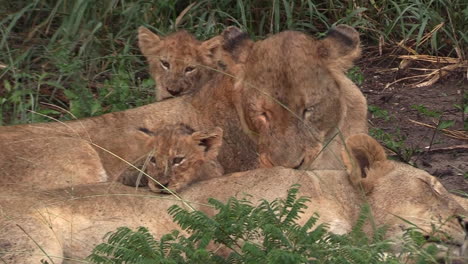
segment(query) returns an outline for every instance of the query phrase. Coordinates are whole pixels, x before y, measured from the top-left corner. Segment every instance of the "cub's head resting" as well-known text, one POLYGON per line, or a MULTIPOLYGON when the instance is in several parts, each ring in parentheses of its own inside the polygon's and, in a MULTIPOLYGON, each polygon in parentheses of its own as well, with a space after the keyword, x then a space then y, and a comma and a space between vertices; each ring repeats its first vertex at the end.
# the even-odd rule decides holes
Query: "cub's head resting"
POLYGON ((199 90, 204 83, 211 78, 218 65, 214 55, 217 49, 221 44, 221 37, 218 36, 203 42, 201 42, 184 30, 176 32, 165 37, 158 36, 143 26, 138 29, 138 44, 141 51, 148 61, 150 73, 156 82, 156 100, 160 100, 185 94, 199 90))
POLYGON ((217 159, 218 154, 222 143, 223 130, 218 127, 209 130, 201 131, 196 131, 190 127, 184 124, 178 124, 159 129, 155 133, 141 127, 140 129, 148 138, 148 143, 153 149, 149 156, 149 161, 147 167, 147 172, 153 179, 148 179, 148 185, 151 190, 158 192, 165 189, 155 182, 155 180, 172 191, 179 191, 194 182, 221 176, 223 174, 223 170, 217 159))

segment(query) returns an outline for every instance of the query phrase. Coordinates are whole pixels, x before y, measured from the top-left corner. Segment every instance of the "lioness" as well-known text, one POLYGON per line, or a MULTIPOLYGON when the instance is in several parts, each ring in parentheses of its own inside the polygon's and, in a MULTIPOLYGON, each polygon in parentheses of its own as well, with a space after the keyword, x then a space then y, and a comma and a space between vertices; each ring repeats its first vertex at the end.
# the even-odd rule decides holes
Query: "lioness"
MULTIPOLYGON (((144 181, 143 186, 147 183, 151 190, 158 192, 169 189, 177 192, 194 182, 205 180, 223 175, 223 169, 217 159, 222 143, 223 130, 217 126, 213 129, 204 131, 197 131, 185 124, 176 124, 153 131, 143 128, 139 129, 146 138, 147 145, 151 146, 151 152, 143 157, 140 163, 140 167, 146 169, 146 173, 152 178, 144 181), (167 188, 165 190, 160 184, 167 188)), ((138 175, 138 171, 134 169, 130 168, 125 171, 126 174, 132 173, 134 175, 123 175, 128 180, 135 179, 134 174, 138 175)), ((125 184, 133 186, 136 183, 128 182, 125 184)))
MULTIPOLYGON (((223 52, 214 52, 225 64, 228 75, 218 72, 198 92, 134 109, 71 122, 0 127, 0 185, 20 183, 38 188, 66 187, 72 184, 115 180, 127 164, 121 160, 133 161, 150 150, 134 134, 134 127, 144 127, 155 130, 166 125, 184 123, 196 129, 220 127, 224 130, 223 144, 218 159, 227 173, 257 168, 258 155, 264 166, 278 165, 295 168, 309 168, 321 146, 325 146, 336 130, 340 130, 343 137, 366 130, 366 107, 364 98, 358 89, 345 75, 341 68, 350 64, 358 49, 354 30, 341 26, 323 40, 317 41, 299 32, 284 32, 255 43, 241 34, 223 33, 223 52), (269 96, 281 99, 295 114, 290 114, 269 96), (231 76, 241 76, 237 81, 231 76), (288 49, 284 54, 280 47, 288 49), (266 95, 258 90, 264 88, 266 95), (334 109, 329 102, 333 102, 334 109)), ((319 166, 334 168, 342 165, 331 164, 336 155, 329 158, 323 155, 319 166)), ((323 153, 333 155, 337 144, 333 143, 323 153)))
MULTIPOLYGON (((327 37, 319 41, 299 32, 285 31, 253 44, 241 51, 243 68, 239 73, 234 89, 240 91, 235 94, 235 104, 244 128, 258 144, 261 165, 268 167, 280 165, 285 167, 305 169, 320 168, 340 168, 339 154, 343 139, 355 133, 367 133, 367 111, 366 100, 361 92, 346 75, 346 70, 350 68, 354 59, 360 55, 360 42, 358 32, 349 26, 340 25, 330 30, 327 37)), ((231 52, 235 52, 237 45, 230 45, 231 52)))
MULTIPOLYGON (((415 225, 423 232, 430 234, 434 225, 440 231, 434 235, 453 246, 448 254, 463 255, 467 245, 466 230, 467 220, 459 218, 467 213, 449 194, 435 178, 426 172, 408 165, 387 160, 383 148, 374 140, 365 134, 349 137, 343 154, 347 170, 326 170, 304 171, 281 168, 260 169, 246 172, 235 173, 229 176, 204 181, 182 191, 180 195, 194 207, 211 214, 213 209, 202 205, 209 196, 224 201, 231 196, 241 197, 246 193, 251 194, 253 201, 260 198, 272 200, 280 196, 284 197, 287 189, 293 184, 301 183, 301 195, 307 196, 311 199, 298 222, 304 224, 314 212, 319 212, 321 222, 330 223, 330 231, 339 234, 349 232, 357 221, 361 205, 367 201, 370 205, 375 225, 388 225, 387 236, 398 243, 404 230, 415 225)), ((102 241, 103 235, 123 225, 131 227, 146 226, 157 238, 177 227, 165 211, 175 203, 184 204, 172 197, 152 195, 145 190, 122 186, 115 183, 83 186, 74 188, 40 193, 28 192, 24 193, 3 188, 0 203, 3 218, 0 223, 2 234, 0 241, 3 251, 2 259, 8 263, 37 263, 41 260, 50 258, 59 263, 64 260, 69 263, 77 262, 89 254, 93 246, 102 241)), ((366 229, 368 233, 373 233, 370 224, 366 229)))
POLYGON ((202 42, 199 41, 186 31, 182 30, 163 38, 155 34, 143 26, 138 29, 138 44, 141 51, 148 61, 150 73, 156 83, 156 100, 159 101, 168 98, 185 94, 199 90, 203 84, 212 78, 218 67, 218 60, 214 57, 214 52, 221 42, 221 37, 217 36, 209 40, 202 42))

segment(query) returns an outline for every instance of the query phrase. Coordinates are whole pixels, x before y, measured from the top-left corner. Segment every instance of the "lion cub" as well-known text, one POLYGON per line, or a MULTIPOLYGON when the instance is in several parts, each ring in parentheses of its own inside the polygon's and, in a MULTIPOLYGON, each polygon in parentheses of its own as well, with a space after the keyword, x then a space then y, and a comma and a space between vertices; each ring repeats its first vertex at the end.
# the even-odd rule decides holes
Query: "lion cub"
MULTIPOLYGON (((223 169, 217 159, 218 154, 222 143, 223 130, 218 127, 205 131, 196 131, 190 127, 184 124, 171 125, 153 132, 141 127, 140 131, 149 136, 147 144, 151 146, 153 150, 149 155, 146 171, 152 178, 173 191, 179 191, 194 182, 202 181, 208 179, 218 177, 223 175, 223 169)), ((158 192, 163 191, 164 188, 151 179, 148 179, 148 185, 152 191, 158 192)))
POLYGON ((156 83, 156 100, 159 101, 168 98, 178 96, 199 90, 203 84, 210 80, 218 67, 223 68, 223 63, 216 61, 215 56, 216 49, 221 46, 222 40, 221 36, 217 36, 206 41, 201 42, 184 30, 173 33, 164 38, 155 34, 145 27, 141 26, 138 30, 138 44, 141 51, 148 61, 150 74, 154 79, 156 83))

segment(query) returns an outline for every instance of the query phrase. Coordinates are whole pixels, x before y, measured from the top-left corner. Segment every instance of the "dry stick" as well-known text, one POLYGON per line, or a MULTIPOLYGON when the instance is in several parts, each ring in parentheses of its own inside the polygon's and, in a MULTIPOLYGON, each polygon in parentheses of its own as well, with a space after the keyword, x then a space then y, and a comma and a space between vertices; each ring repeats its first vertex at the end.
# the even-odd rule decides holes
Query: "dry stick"
POLYGON ((427 55, 401 55, 397 57, 404 60, 413 60, 429 62, 434 63, 441 63, 456 64, 461 62, 462 61, 458 58, 448 57, 437 56, 427 55))
POLYGON ((442 152, 459 151, 468 150, 468 144, 461 144, 463 145, 458 145, 447 147, 438 148, 434 148, 426 152, 437 153, 442 152))
MULTIPOLYGON (((438 81, 442 77, 448 74, 448 71, 454 70, 460 68, 467 67, 468 62, 464 60, 457 51, 458 58, 446 57, 441 57, 425 55, 420 55, 413 49, 404 45, 403 40, 396 44, 407 51, 414 55, 406 55, 398 56, 398 58, 402 59, 402 63, 412 60, 425 61, 433 63, 447 63, 452 64, 443 67, 439 69, 434 70, 428 74, 419 75, 410 77, 402 78, 386 85, 385 89, 398 82, 409 79, 422 77, 423 79, 420 83, 411 84, 415 87, 418 88, 431 85, 438 81)), ((433 28, 433 29, 422 38, 418 45, 422 44, 428 40, 438 31, 444 26, 444 21, 433 28)), ((456 43, 458 41, 455 39, 456 43)), ((452 27, 453 30, 453 24, 452 27)))
MULTIPOLYGON (((461 100, 460 104, 461 108, 461 114, 462 118, 461 123, 465 125, 465 105, 468 106, 468 101, 465 103, 465 85, 462 84, 461 93, 461 100)), ((468 78, 468 67, 467 69, 467 80, 468 78)), ((468 120, 466 120, 467 123, 468 121, 468 120)), ((466 99, 468 100, 468 98, 466 99)))
POLYGON ((179 15, 176 19, 175 22, 174 26, 174 30, 176 30, 181 22, 183 18, 190 9, 196 4, 198 3, 196 2, 194 2, 192 3, 185 8, 179 15))
MULTIPOLYGON (((444 129, 440 130, 447 136, 453 138, 461 140, 468 140, 468 132, 454 130, 444 129)), ((430 128, 436 128, 435 126, 424 123, 410 119, 408 119, 409 121, 421 126, 424 126, 430 128)))

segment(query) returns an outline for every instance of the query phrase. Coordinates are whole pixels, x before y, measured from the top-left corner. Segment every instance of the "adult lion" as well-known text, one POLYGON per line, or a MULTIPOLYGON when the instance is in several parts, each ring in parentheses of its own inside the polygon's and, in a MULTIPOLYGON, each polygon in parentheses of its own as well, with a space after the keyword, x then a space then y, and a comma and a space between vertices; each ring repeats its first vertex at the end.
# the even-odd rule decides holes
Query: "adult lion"
MULTIPOLYGON (((285 167, 305 169, 320 168, 337 168, 340 164, 339 155, 342 139, 354 134, 367 132, 367 108, 366 101, 362 93, 346 75, 346 70, 350 68, 354 59, 360 55, 360 44, 358 32, 352 28, 344 25, 340 25, 329 32, 328 37, 321 40, 314 39, 300 32, 288 31, 277 34, 243 49, 239 60, 243 62, 243 68, 235 85, 236 94, 235 103, 244 128, 258 144, 261 165, 268 167, 280 165, 285 167)), ((231 50, 236 50, 236 46, 232 45, 231 50)))
MULTIPOLYGON (((258 42, 252 42, 231 29, 224 33, 224 51, 214 53, 225 63, 228 74, 218 73, 196 93, 129 110, 71 122, 0 127, 0 185, 20 183, 40 188, 64 187, 75 184, 115 180, 128 166, 123 160, 133 162, 149 151, 135 135, 138 127, 145 127, 154 130, 167 124, 186 123, 196 130, 220 127, 224 130, 223 145, 218 159, 227 173, 256 168, 258 154, 264 166, 278 165, 295 168, 309 168, 322 146, 326 146, 336 131, 340 131, 343 137, 366 130, 366 109, 364 97, 344 73, 342 69, 349 65, 359 52, 359 38, 355 30, 345 26, 339 26, 323 40, 318 41, 298 32, 284 32, 258 42), (287 56, 278 56, 282 47, 288 49, 287 56), (240 76, 237 81, 231 75, 240 76)), ((321 154, 321 167, 335 167, 340 165, 329 164, 335 158, 338 144, 334 142, 326 151, 332 150, 330 158, 321 154)))
MULTIPOLYGON (((225 202, 230 196, 242 197, 245 193, 252 194, 251 201, 263 198, 271 201, 279 196, 285 197, 286 191, 292 184, 301 183, 300 194, 307 196, 311 199, 298 222, 302 224, 315 212, 319 213, 321 222, 329 223, 331 232, 342 234, 350 231, 357 222, 361 204, 369 203, 374 218, 374 225, 388 225, 387 237, 399 242, 405 229, 414 225, 420 228, 421 232, 434 235, 453 246, 448 254, 463 255, 467 245, 466 230, 467 221, 462 219, 467 213, 449 194, 435 177, 422 170, 414 168, 408 165, 387 160, 383 148, 374 140, 366 135, 356 135, 348 139, 343 154, 347 170, 326 170, 304 171, 281 168, 261 169, 241 173, 197 183, 179 194, 194 207, 211 214, 213 209, 203 206, 209 196, 225 202), (433 234, 433 226, 439 227, 439 233, 433 234)), ((66 259, 69 264, 78 261, 89 254, 94 245, 101 242, 103 235, 123 225, 133 228, 145 225, 157 238, 177 227, 165 211, 173 204, 184 205, 173 197, 152 194, 145 190, 122 186, 117 183, 107 183, 46 192, 19 192, 3 188, 0 203, 2 210, 0 245, 4 253, 0 257, 8 263, 38 263, 42 259, 53 259, 56 264, 66 259)), ((366 229, 368 234, 372 234, 372 229, 369 225, 366 229)))

